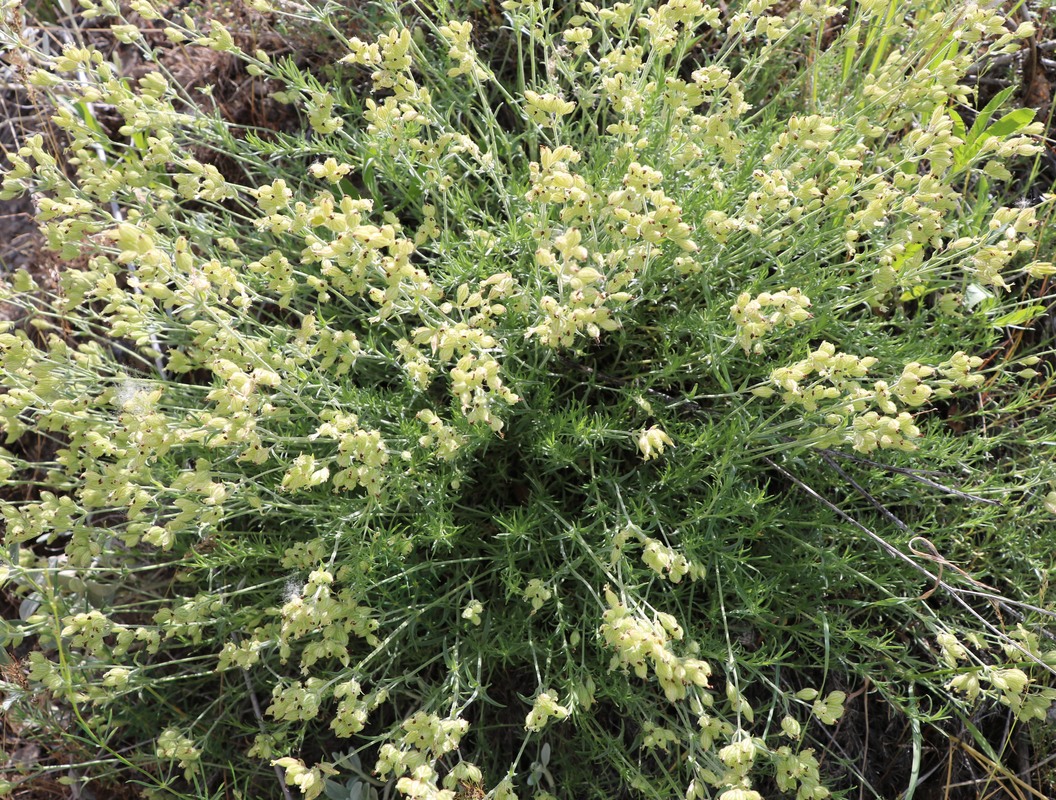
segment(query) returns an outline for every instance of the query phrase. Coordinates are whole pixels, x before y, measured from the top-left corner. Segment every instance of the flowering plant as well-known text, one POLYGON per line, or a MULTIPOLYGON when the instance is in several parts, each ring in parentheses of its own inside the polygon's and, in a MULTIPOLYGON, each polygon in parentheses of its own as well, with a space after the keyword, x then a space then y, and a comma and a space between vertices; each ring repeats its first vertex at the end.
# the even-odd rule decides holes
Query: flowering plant
MULTIPOLYGON (((332 43, 325 69, 273 57, 221 23, 165 14, 150 1, 81 0, 82 14, 156 62, 155 39, 230 55, 303 122, 297 133, 240 129, 191 104, 162 64, 132 80, 92 46, 39 47, 10 2, 5 33, 25 63, 25 81, 51 101, 64 147, 30 135, 10 157, 2 196, 32 192, 47 245, 72 266, 50 287, 15 274, 3 294, 14 314, 0 333, 0 474, 6 537, 0 579, 23 613, 3 624, 5 646, 31 645, 24 678, 43 700, 18 704, 24 723, 79 743, 87 776, 137 780, 160 796, 205 797, 236 784, 255 796, 364 796, 373 789, 408 798, 600 796, 761 798, 760 789, 824 799, 847 773, 823 774, 817 751, 851 704, 850 683, 869 680, 896 709, 924 691, 964 717, 987 701, 1022 719, 1043 719, 1053 701, 1053 655, 1035 630, 1045 566, 978 602, 980 581, 950 563, 974 554, 966 529, 1043 530, 1052 461, 1025 459, 1014 474, 991 471, 992 459, 1048 436, 1045 418, 1024 413, 1011 434, 984 414, 960 413, 986 393, 1013 397, 1046 366, 997 334, 1052 270, 1036 256, 1051 196, 1021 207, 994 203, 995 186, 1043 148, 1030 115, 981 113, 970 131, 958 110, 973 100, 962 78, 978 61, 1013 52, 1033 31, 975 3, 804 3, 779 15, 767 0, 564 5, 507 0, 490 28, 463 8, 414 2, 347 26, 337 10, 284 0, 252 4, 272 21, 315 25, 332 43), (925 477, 956 465, 975 489, 925 477), (1011 633, 989 618, 991 601, 1022 623, 1011 633), (950 608, 925 602, 940 587, 950 608), (53 445, 34 455, 32 436, 53 445)), ((1024 564, 1048 565, 1048 549, 1025 545, 1024 564)))

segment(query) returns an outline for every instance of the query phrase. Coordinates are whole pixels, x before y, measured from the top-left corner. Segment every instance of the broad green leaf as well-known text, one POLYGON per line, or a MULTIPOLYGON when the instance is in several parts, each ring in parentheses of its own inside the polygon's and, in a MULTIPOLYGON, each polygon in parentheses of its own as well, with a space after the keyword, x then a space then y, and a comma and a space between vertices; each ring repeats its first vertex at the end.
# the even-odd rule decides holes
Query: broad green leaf
POLYGON ((1008 113, 988 128, 980 139, 980 142, 993 136, 1002 137, 1017 133, 1032 122, 1036 112, 1031 108, 1021 108, 1008 113))
POLYGON ((906 302, 919 299, 935 291, 934 287, 930 287, 926 284, 921 283, 914 286, 900 295, 900 301, 906 302))
POLYGON ((997 318, 993 321, 994 327, 999 327, 1023 325, 1031 322, 1046 312, 1046 307, 1042 305, 1032 305, 1021 308, 997 318))
MULTIPOLYGON (((1029 108, 1016 109, 1003 116, 996 122, 986 127, 993 115, 1004 100, 1011 94, 1011 90, 1005 90, 994 97, 984 110, 980 112, 967 135, 962 137, 965 143, 955 150, 954 158, 956 167, 961 168, 968 164, 978 153, 985 141, 993 137, 1003 137, 1016 133, 1032 122, 1036 112, 1029 108)), ((957 113, 951 110, 950 113, 954 120, 955 133, 957 129, 957 113)))
POLYGON ((927 67, 930 69, 934 69, 940 65, 945 61, 951 60, 956 56, 958 48, 958 44, 957 40, 951 37, 946 44, 940 47, 933 58, 928 62, 927 67))
POLYGON ((974 144, 975 141, 986 128, 994 114, 1011 96, 1017 87, 1013 86, 1005 89, 997 93, 985 107, 978 114, 968 134, 966 144, 974 144))
POLYGON ((962 117, 952 108, 949 111, 950 116, 953 121, 953 132, 955 136, 963 141, 966 139, 966 128, 962 117))

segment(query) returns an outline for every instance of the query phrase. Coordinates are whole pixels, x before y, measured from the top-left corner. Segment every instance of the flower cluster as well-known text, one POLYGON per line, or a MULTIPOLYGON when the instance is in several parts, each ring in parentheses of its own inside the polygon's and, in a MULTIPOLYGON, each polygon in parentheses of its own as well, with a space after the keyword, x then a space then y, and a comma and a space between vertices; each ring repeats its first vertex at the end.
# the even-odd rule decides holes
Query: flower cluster
POLYGON ((271 761, 272 765, 280 767, 284 772, 286 785, 296 786, 306 800, 312 800, 322 794, 325 788, 325 776, 336 774, 337 770, 330 763, 322 762, 309 769, 302 760, 290 757, 284 757, 271 761))
POLYGON ((787 291, 763 292, 753 298, 749 293, 741 293, 734 304, 730 308, 730 314, 737 327, 737 340, 746 353, 753 352, 759 355, 763 350, 762 339, 775 327, 782 326, 790 328, 801 322, 810 319, 811 315, 807 310, 811 305, 810 300, 797 288, 793 287, 787 291))
POLYGON ((181 734, 178 730, 170 728, 163 731, 158 737, 156 743, 156 751, 159 758, 176 761, 179 767, 183 769, 188 778, 197 770, 201 755, 200 751, 196 748, 194 740, 181 734))
POLYGON ((472 27, 471 23, 467 21, 452 21, 439 28, 440 33, 449 45, 448 55, 457 65, 448 70, 448 77, 455 77, 461 75, 469 75, 478 80, 485 80, 491 77, 490 73, 481 63, 471 43, 472 27))
POLYGON ((683 639, 683 630, 670 614, 658 613, 654 622, 635 615, 624 605, 610 589, 606 588, 606 601, 609 607, 604 613, 600 633, 609 647, 616 650, 609 669, 620 667, 630 668, 639 679, 646 679, 650 673, 655 675, 667 699, 672 702, 685 698, 688 687, 707 687, 711 669, 707 663, 696 658, 676 656, 669 643, 683 639))
POLYGON ((525 729, 532 731, 540 731, 552 720, 560 721, 568 718, 571 713, 569 708, 558 703, 551 690, 539 692, 534 701, 531 710, 527 716, 525 723, 525 729))
POLYGON ((646 538, 643 543, 642 561, 657 574, 666 577, 670 582, 678 584, 687 573, 693 578, 698 577, 699 571, 688 560, 684 555, 654 539, 646 538))
POLYGON ((474 765, 464 762, 449 771, 442 781, 447 788, 441 789, 438 783, 440 777, 436 769, 437 760, 457 750, 461 738, 469 727, 468 722, 455 718, 446 718, 419 712, 402 723, 403 734, 398 745, 386 743, 381 746, 375 770, 382 778, 390 774, 398 778, 396 787, 404 796, 418 800, 454 800, 456 794, 453 788, 465 777, 480 783, 480 771, 474 765))
POLYGON ((649 460, 658 458, 664 451, 666 447, 673 447, 675 442, 659 426, 654 425, 640 433, 638 439, 638 446, 644 460, 649 460))
MULTIPOLYGON (((914 450, 921 433, 911 413, 899 407, 918 408, 933 398, 949 398, 956 388, 972 388, 983 382, 985 376, 970 371, 982 365, 983 359, 959 352, 936 368, 915 362, 905 365, 899 378, 892 383, 881 380, 866 385, 869 370, 879 362, 875 357, 859 357, 838 351, 832 342, 824 342, 804 360, 771 371, 770 383, 781 391, 781 399, 787 405, 798 406, 811 415, 820 412, 825 422, 812 433, 824 444, 847 441, 857 452, 868 453, 876 449, 914 450), (938 371, 944 378, 927 382, 938 371)), ((775 390, 764 385, 754 390, 758 396, 769 397, 775 390)))
MULTIPOLYGON (((985 653, 990 649, 980 635, 969 636, 972 650, 950 631, 942 631, 936 637, 942 661, 956 673, 947 683, 948 688, 962 694, 970 701, 974 701, 984 694, 994 698, 1013 712, 1018 719, 1025 722, 1033 719, 1042 720, 1048 716, 1056 700, 1056 689, 1042 685, 1019 667, 1001 667, 981 662, 977 653, 985 653)), ((1036 663, 1050 665, 1056 661, 1056 651, 1042 651, 1039 636, 1018 624, 1010 637, 1002 646, 1008 657, 1020 661, 1025 655, 1036 663)))

